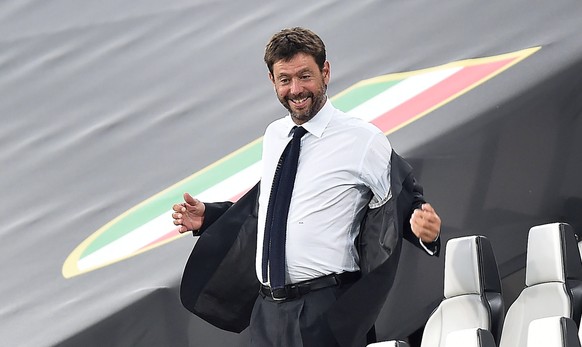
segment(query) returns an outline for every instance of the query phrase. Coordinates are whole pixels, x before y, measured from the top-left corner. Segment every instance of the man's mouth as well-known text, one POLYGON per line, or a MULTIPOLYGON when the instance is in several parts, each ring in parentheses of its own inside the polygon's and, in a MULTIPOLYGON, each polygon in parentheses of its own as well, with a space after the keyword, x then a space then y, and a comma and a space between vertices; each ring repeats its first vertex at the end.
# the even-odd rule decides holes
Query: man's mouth
POLYGON ((309 98, 310 97, 301 97, 303 98, 299 98, 289 99, 289 102, 293 104, 295 107, 300 108, 305 107, 309 98))

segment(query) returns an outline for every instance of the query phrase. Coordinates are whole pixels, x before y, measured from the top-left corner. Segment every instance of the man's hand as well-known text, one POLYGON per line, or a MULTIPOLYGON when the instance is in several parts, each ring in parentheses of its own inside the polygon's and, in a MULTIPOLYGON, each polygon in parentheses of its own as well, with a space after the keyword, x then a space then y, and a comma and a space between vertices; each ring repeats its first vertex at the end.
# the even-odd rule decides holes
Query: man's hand
POLYGON ((179 233, 184 233, 188 231, 199 230, 203 223, 204 219, 205 205, 200 201, 194 198, 189 193, 184 193, 184 203, 178 204, 174 204, 173 207, 174 212, 172 215, 174 224, 180 227, 178 229, 179 233))
POLYGON ((413 232, 423 243, 428 244, 434 242, 440 234, 441 220, 431 205, 426 203, 421 206, 421 209, 415 209, 410 220, 411 228, 413 232))

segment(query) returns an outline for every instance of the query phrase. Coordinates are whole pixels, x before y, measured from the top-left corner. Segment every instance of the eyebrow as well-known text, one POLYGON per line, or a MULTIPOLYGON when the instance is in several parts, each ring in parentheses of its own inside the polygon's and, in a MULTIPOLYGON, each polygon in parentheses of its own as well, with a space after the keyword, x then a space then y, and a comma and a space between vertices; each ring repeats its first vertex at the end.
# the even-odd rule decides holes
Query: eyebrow
MULTIPOLYGON (((297 72, 297 74, 302 74, 306 72, 312 73, 312 71, 309 67, 305 67, 297 72)), ((283 72, 276 75, 276 77, 288 76, 291 75, 291 74, 283 72)))

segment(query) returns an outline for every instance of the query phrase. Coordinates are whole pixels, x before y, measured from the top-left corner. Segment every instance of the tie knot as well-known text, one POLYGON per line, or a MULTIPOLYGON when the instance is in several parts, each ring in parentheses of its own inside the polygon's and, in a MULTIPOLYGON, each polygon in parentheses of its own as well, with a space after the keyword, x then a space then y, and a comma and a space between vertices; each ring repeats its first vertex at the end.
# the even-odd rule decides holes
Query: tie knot
POLYGON ((308 131, 304 128, 299 126, 295 126, 293 130, 293 138, 300 138, 306 134, 307 132, 308 131))

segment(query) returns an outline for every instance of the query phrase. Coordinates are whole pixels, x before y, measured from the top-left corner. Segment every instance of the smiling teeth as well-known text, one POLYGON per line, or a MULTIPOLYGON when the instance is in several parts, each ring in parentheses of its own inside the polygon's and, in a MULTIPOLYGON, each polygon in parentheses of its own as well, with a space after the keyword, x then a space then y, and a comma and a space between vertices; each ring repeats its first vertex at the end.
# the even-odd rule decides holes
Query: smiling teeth
POLYGON ((292 101, 295 103, 301 103, 307 100, 307 98, 303 98, 301 99, 293 99, 292 101))

